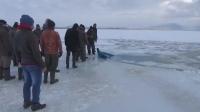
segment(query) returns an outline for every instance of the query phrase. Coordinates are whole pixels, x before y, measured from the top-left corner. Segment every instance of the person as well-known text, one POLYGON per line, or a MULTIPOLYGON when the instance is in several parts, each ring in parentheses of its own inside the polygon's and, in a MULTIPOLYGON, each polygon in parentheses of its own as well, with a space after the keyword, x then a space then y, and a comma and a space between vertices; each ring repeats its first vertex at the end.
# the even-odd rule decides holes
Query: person
POLYGON ((10 75, 10 67, 12 55, 12 45, 11 40, 9 34, 9 28, 7 26, 7 22, 4 20, 0 20, 0 79, 3 79, 4 77, 5 81, 6 81, 14 79, 15 77, 10 75))
MULTIPOLYGON (((19 22, 15 22, 12 28, 10 29, 9 34, 11 40, 12 48, 14 51, 14 38, 17 31, 18 23, 19 22)), ((15 54, 13 51, 13 56, 12 58, 14 67, 15 66, 17 66, 17 63, 15 54)))
POLYGON ((42 32, 41 39, 41 43, 40 43, 42 51, 45 57, 45 63, 47 67, 47 71, 44 74, 44 81, 42 81, 46 84, 48 81, 48 74, 50 71, 50 84, 53 84, 59 81, 58 79, 55 79, 55 75, 56 69, 58 65, 58 58, 62 56, 62 46, 60 37, 58 33, 59 32, 54 31, 55 25, 54 21, 53 21, 49 19, 46 22, 47 26, 47 29, 42 32))
POLYGON ((18 80, 22 80, 23 78, 22 71, 22 67, 18 66, 16 57, 15 48, 14 42, 16 33, 18 30, 18 26, 19 26, 18 22, 15 22, 9 33, 10 35, 10 36, 12 43, 12 47, 13 51, 12 55, 13 65, 18 67, 18 80))
POLYGON ((23 93, 24 102, 23 106, 25 109, 30 107, 31 106, 32 111, 34 111, 42 109, 46 107, 46 104, 40 104, 40 91, 42 76, 42 71, 45 71, 46 69, 45 65, 42 59, 39 48, 37 38, 33 32, 32 31, 34 22, 33 18, 28 15, 22 15, 20 19, 19 31, 16 33, 15 38, 16 52, 17 59, 18 65, 21 65, 23 69, 24 80, 23 93), (31 95, 32 96, 32 100, 31 97, 31 95))
POLYGON ((69 66, 69 62, 71 51, 72 53, 72 66, 73 68, 77 68, 76 63, 76 54, 80 44, 79 43, 78 31, 78 27, 79 27, 77 23, 75 23, 72 28, 67 30, 65 36, 65 43, 67 52, 66 61, 66 67, 68 70, 69 66))
POLYGON ((97 30, 97 26, 95 22, 93 25, 94 38, 94 41, 97 42, 98 37, 97 30))
POLYGON ((82 62, 86 61, 86 50, 87 40, 87 36, 85 32, 85 26, 81 24, 79 28, 79 39, 80 43, 79 41, 80 45, 80 57, 82 61, 82 62))
MULTIPOLYGON (((45 21, 45 22, 42 27, 42 32, 46 30, 47 28, 47 24, 46 24, 48 20, 51 20, 47 18, 45 21)), ((61 71, 57 68, 55 72, 57 73, 61 71)), ((59 61, 59 60, 58 59, 58 61, 59 61)))
POLYGON ((36 35, 39 42, 40 44, 40 39, 42 31, 39 24, 37 24, 36 27, 37 28, 33 31, 35 35, 36 35))
POLYGON ((95 43, 94 35, 94 31, 92 26, 91 25, 88 31, 87 30, 88 43, 87 47, 88 53, 88 55, 91 55, 91 48, 92 50, 92 54, 95 55, 95 45, 94 41, 95 43))
POLYGON ((43 25, 42 28, 42 32, 47 29, 46 21, 49 19, 47 19, 43 25))

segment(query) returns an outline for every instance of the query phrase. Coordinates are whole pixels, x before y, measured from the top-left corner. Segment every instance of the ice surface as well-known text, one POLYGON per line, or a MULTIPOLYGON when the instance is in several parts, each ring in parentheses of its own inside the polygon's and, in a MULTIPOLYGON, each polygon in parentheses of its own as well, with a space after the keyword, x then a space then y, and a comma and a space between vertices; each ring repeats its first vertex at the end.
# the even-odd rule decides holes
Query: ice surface
MULTIPOLYGON (((199 39, 193 40, 199 36, 199 32, 174 32, 163 34, 163 32, 149 31, 119 31, 121 30, 113 31, 108 30, 104 31, 100 31, 100 36, 105 38, 100 38, 97 45, 100 49, 106 52, 109 52, 115 55, 111 60, 101 60, 94 56, 90 56, 86 63, 78 62, 78 69, 65 69, 65 53, 59 61, 59 69, 62 71, 55 76, 61 81, 54 85, 46 84, 48 85, 42 85, 41 92, 41 103, 46 103, 48 107, 40 112, 120 112, 199 112, 200 108, 200 70, 199 72, 200 64, 200 48, 199 39), (162 40, 156 39, 142 39, 141 36, 144 37, 150 35, 151 38, 151 34, 157 37, 162 37, 162 40), (167 38, 166 35, 175 35, 176 34, 178 39, 174 38, 167 38), (190 34, 190 41, 186 40, 190 34), (126 38, 122 36, 134 37, 132 38, 126 38), (177 41, 182 36, 182 41, 177 41)), ((23 100, 22 95, 22 90, 23 82, 16 80, 6 82, 0 80, 0 112, 30 112, 30 109, 24 110, 22 107, 23 100)), ((12 74, 15 75, 17 73, 15 68, 12 67, 12 74)), ((65 35, 62 32, 61 35, 65 35)))

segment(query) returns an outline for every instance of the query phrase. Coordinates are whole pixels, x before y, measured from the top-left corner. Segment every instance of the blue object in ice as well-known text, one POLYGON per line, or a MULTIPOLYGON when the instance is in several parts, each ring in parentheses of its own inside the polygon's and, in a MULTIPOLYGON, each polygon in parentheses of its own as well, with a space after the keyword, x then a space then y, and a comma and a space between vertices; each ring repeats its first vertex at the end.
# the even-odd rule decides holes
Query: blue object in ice
POLYGON ((113 57, 115 55, 112 55, 112 54, 100 51, 98 47, 97 49, 98 57, 102 59, 107 59, 113 57))

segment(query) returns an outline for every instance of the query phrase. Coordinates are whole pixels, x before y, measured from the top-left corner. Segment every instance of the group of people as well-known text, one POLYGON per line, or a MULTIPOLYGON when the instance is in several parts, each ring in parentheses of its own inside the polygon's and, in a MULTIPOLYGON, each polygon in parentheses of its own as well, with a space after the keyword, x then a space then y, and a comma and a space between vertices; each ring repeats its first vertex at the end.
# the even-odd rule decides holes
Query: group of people
MULTIPOLYGON (((22 15, 20 19, 20 23, 16 22, 14 23, 13 27, 8 27, 6 20, 0 20, 0 80, 4 79, 6 81, 10 80, 15 79, 15 76, 11 76, 10 71, 11 61, 13 61, 13 65, 18 67, 18 80, 24 80, 23 93, 24 102, 23 106, 25 109, 31 107, 32 110, 35 111, 45 108, 47 104, 41 104, 39 96, 40 96, 40 88, 42 81, 42 73, 44 73, 43 83, 46 84, 49 82, 53 84, 57 83, 59 80, 55 78, 55 74, 58 66, 59 58, 63 55, 62 43, 58 32, 55 31, 55 22, 50 19, 46 19, 46 20, 41 29, 38 23, 35 29, 33 32, 34 24, 34 20, 31 16, 27 15, 22 15), (48 74, 50 74, 50 81, 48 79, 48 74)), ((87 32, 84 25, 79 25, 75 23, 72 28, 67 29, 64 39, 67 53, 66 58, 66 68, 69 69, 70 54, 72 54, 72 68, 77 68, 76 61, 81 60, 83 63, 87 58, 86 51, 88 51, 88 55, 95 55, 95 43, 97 40, 97 29, 95 24, 89 28, 87 32)))
POLYGON ((83 62, 86 61, 87 58, 86 53, 86 45, 87 47, 88 55, 91 55, 91 51, 94 56, 95 54, 95 42, 97 42, 97 31, 96 24, 95 24, 89 28, 87 32, 84 30, 86 29, 84 25, 81 24, 80 26, 76 23, 75 23, 72 28, 71 28, 66 31, 65 38, 65 43, 67 52, 66 61, 66 68, 69 68, 69 64, 70 54, 72 54, 72 66, 73 68, 77 68, 76 63, 79 59, 83 62))

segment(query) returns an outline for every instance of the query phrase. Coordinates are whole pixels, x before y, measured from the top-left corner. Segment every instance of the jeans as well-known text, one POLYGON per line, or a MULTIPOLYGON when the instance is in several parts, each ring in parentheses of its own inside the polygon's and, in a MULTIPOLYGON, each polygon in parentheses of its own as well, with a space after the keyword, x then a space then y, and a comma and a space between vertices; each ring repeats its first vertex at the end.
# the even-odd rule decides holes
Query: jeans
POLYGON ((24 83, 23 92, 24 101, 27 102, 31 101, 31 85, 32 87, 32 102, 35 103, 39 103, 40 89, 42 77, 42 70, 39 66, 33 65, 29 65, 27 66, 23 66, 24 83))

